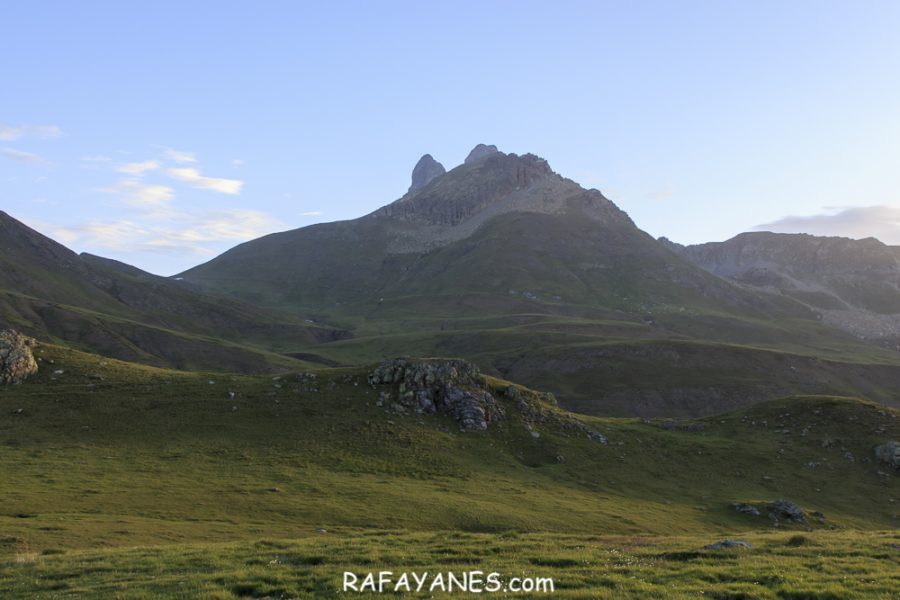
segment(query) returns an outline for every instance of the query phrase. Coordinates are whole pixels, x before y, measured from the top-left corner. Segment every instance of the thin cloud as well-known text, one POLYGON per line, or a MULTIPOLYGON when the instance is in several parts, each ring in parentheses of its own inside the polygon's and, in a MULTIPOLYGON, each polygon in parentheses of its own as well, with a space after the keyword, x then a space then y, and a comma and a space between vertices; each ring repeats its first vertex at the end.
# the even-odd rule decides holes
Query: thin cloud
POLYGON ((62 135, 62 131, 57 125, 26 125, 12 126, 0 123, 0 140, 5 141, 14 141, 26 137, 31 137, 41 139, 47 139, 57 137, 62 135))
POLYGON ((660 201, 667 200, 674 196, 674 192, 671 190, 666 189, 652 192, 647 196, 652 200, 660 201))
POLYGON ((117 172, 139 176, 146 172, 158 169, 161 165, 159 161, 153 160, 147 160, 149 161, 125 163, 116 168, 117 172))
POLYGON ((0 140, 5 141, 15 141, 24 135, 25 131, 25 127, 23 126, 16 127, 0 124, 0 140))
POLYGON ((300 213, 300 216, 309 217, 319 216, 323 214, 323 212, 321 211, 306 211, 308 212, 304 212, 300 213))
POLYGON ((759 225, 753 229, 787 233, 806 233, 823 236, 837 236, 858 239, 874 237, 887 244, 900 245, 900 207, 878 205, 863 207, 839 207, 828 209, 826 213, 806 216, 787 216, 770 223, 759 225))
POLYGON ((218 243, 234 243, 250 240, 283 228, 283 224, 269 215, 260 211, 244 209, 224 209, 218 211, 198 213, 174 212, 158 222, 140 223, 130 219, 94 221, 76 227, 52 229, 53 235, 66 243, 118 252, 152 252, 178 255, 187 254, 206 256, 216 254, 211 246, 218 243))
POLYGON ((165 171, 172 178, 190 185, 195 188, 206 189, 220 193, 233 195, 240 194, 244 183, 243 181, 234 179, 215 178, 203 176, 195 168, 170 168, 165 171))
POLYGON ((15 161, 24 163, 35 164, 45 164, 48 162, 42 157, 32 153, 14 149, 12 148, 0 148, 0 155, 15 161))
POLYGON ((196 162, 196 158, 194 154, 189 152, 180 151, 170 148, 164 148, 163 157, 174 162, 185 163, 192 163, 196 162))
POLYGON ((174 191, 170 186, 146 184, 136 179, 128 179, 120 181, 109 187, 99 189, 98 191, 117 195, 127 207, 137 209, 142 217, 148 219, 161 219, 174 217, 178 215, 170 206, 174 196, 174 191))

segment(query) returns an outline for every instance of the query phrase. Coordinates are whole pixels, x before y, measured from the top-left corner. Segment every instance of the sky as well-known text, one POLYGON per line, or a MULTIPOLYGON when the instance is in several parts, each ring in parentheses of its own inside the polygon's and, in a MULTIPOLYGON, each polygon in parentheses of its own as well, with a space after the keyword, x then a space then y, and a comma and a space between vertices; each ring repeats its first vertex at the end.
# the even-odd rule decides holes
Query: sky
POLYGON ((0 6, 0 209, 73 249, 115 258, 162 275, 173 275, 237 244, 268 233, 364 215, 404 195, 417 158, 428 152, 449 169, 459 164, 476 143, 496 144, 501 151, 538 154, 562 175, 603 192, 649 233, 683 243, 717 242, 754 229, 877 238, 900 244, 900 1, 614 1, 529 0, 329 2, 74 2, 30 0, 0 6))

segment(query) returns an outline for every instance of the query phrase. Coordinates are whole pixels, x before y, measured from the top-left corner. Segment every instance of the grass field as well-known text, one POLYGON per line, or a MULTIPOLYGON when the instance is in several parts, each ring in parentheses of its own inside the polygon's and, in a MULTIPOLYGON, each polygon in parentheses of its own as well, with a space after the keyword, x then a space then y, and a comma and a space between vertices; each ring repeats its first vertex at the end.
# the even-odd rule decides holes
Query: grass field
POLYGON ((393 589, 404 571, 426 577, 425 588, 416 597, 471 597, 459 591, 451 593, 439 585, 429 592, 437 573, 480 571, 499 574, 503 586, 515 578, 552 578, 554 593, 502 594, 523 597, 673 599, 678 598, 840 600, 851 598, 895 599, 900 589, 900 532, 751 533, 740 537, 753 546, 749 550, 705 550, 709 537, 656 537, 531 533, 482 534, 454 532, 341 531, 337 530, 290 540, 260 539, 230 544, 201 544, 21 555, 0 570, 0 593, 3 597, 42 598, 206 598, 223 600, 237 598, 395 597, 416 587, 393 589), (345 572, 353 572, 362 582, 367 573, 386 570, 394 574, 385 594, 341 592, 345 572))
MULTIPOLYGON (((335 594, 342 569, 488 567, 503 574, 555 575, 563 597, 688 597, 704 591, 713 597, 796 598, 891 597, 899 570, 896 531, 900 522, 900 477, 874 460, 873 447, 900 435, 897 411, 852 398, 801 397, 769 402, 747 410, 699 420, 654 420, 578 417, 609 440, 606 445, 565 430, 556 419, 572 418, 549 404, 541 407, 552 419, 532 425, 509 403, 506 418, 485 432, 462 432, 448 416, 406 413, 376 403, 381 391, 366 384, 367 369, 325 369, 301 375, 246 376, 176 372, 124 363, 47 344, 38 349, 42 372, 24 384, 0 390, 0 597, 294 597, 335 594), (737 513, 732 502, 762 503, 783 497, 826 517, 773 529, 771 520, 737 513), (745 539, 755 546, 748 552, 706 552, 701 546, 726 537, 745 539)), ((504 404, 505 381, 488 381, 504 404)))

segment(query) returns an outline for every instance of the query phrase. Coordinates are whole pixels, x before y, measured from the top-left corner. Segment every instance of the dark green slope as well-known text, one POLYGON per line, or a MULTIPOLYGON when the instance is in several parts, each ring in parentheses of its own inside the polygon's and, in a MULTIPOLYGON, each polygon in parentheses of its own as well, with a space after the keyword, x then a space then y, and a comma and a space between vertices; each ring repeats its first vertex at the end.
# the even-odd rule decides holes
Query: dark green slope
POLYGON ((293 364, 294 360, 271 352, 281 345, 287 347, 335 339, 344 334, 331 329, 317 327, 231 300, 197 293, 167 278, 157 277, 130 266, 89 255, 81 256, 25 226, 5 213, 0 214, 0 325, 14 327, 39 338, 59 340, 126 359, 179 368, 209 368, 244 371, 264 371, 293 364))
POLYGON ((596 190, 587 190, 553 172, 540 157, 498 152, 440 175, 423 187, 363 218, 283 232, 246 243, 180 275, 193 285, 264 305, 299 311, 316 320, 352 330, 354 338, 300 349, 346 364, 359 364, 391 355, 459 355, 478 362, 484 369, 557 392, 564 403, 583 412, 625 414, 709 414, 770 398, 773 393, 851 393, 854 387, 885 403, 900 394, 896 368, 900 363, 898 353, 873 346, 849 333, 824 325, 815 310, 798 299, 737 284, 706 272, 639 229, 628 216, 596 190), (814 358, 832 361, 840 377, 822 380, 817 369, 785 372, 772 366, 814 358), (683 365, 667 362, 672 341, 693 358, 683 365), (653 368, 633 357, 658 346, 653 368))

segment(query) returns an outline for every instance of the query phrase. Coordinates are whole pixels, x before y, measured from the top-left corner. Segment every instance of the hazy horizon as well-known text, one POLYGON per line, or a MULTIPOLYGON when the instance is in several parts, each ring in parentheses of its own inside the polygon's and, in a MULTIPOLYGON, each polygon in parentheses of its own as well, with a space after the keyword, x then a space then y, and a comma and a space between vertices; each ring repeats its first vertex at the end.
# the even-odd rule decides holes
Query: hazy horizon
POLYGON ((0 209, 74 249, 117 259, 166 276, 206 261, 238 243, 273 232, 361 216, 404 195, 417 158, 428 152, 450 170, 477 143, 495 144, 504 152, 540 154, 559 174, 602 191, 649 233, 683 243, 718 241, 754 229, 878 239, 900 245, 900 206, 896 165, 900 160, 900 39, 900 5, 891 2, 724 5, 709 3, 458 3, 443 7, 410 2, 309 4, 271 3, 254 6, 158 3, 135 16, 132 8, 102 1, 70 6, 37 2, 6 8, 9 26, 0 44, 6 93, 0 99, 0 209))

